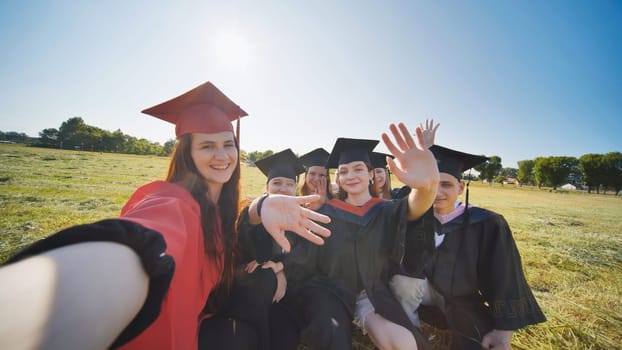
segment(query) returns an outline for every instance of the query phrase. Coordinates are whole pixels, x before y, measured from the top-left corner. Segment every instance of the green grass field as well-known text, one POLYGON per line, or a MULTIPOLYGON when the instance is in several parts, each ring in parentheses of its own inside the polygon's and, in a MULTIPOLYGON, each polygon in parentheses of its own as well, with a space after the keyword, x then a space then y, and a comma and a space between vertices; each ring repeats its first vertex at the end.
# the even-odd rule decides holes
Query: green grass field
MULTIPOLYGON (((471 183, 471 203, 503 213, 512 228, 522 257, 527 278, 549 322, 522 330, 513 337, 514 349, 621 349, 622 339, 622 198, 617 196, 553 191, 541 189, 471 183)), ((26 245, 57 230, 73 225, 116 216, 134 189, 140 185, 165 176, 169 159, 159 157, 96 153, 32 148, 16 145, 0 145, 0 262, 26 245)), ((258 196, 263 190, 265 179, 256 168, 243 167, 242 172, 244 196, 258 196)), ((442 348, 446 341, 444 333, 432 330, 434 347, 442 348)), ((358 336, 356 342, 357 349, 373 349, 369 342, 358 336)))

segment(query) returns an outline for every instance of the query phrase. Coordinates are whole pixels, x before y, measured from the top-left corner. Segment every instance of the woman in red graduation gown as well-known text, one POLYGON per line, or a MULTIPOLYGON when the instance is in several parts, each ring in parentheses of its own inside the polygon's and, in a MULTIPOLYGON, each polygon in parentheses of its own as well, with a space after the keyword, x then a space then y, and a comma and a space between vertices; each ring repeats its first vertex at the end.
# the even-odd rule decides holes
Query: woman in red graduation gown
MULTIPOLYGON (((209 82, 143 112, 175 124, 179 141, 173 155, 166 180, 153 182, 137 189, 123 209, 120 218, 70 228, 37 242, 9 260, 8 265, 0 269, 1 290, 0 295, 0 348, 104 349, 110 347, 128 349, 197 349, 199 320, 209 316, 204 310, 209 295, 218 283, 229 284, 232 274, 232 248, 235 243, 235 223, 238 213, 240 171, 238 153, 239 147, 230 122, 247 114, 209 82), (12 309, 20 312, 6 312, 12 309)), ((323 217, 299 206, 312 198, 274 196, 263 201, 261 210, 266 228, 285 249, 290 249, 282 233, 286 228, 320 244, 321 239, 310 232, 326 235, 328 231, 308 219, 326 221, 323 217)), ((251 210, 258 211, 257 202, 252 202, 251 210)))

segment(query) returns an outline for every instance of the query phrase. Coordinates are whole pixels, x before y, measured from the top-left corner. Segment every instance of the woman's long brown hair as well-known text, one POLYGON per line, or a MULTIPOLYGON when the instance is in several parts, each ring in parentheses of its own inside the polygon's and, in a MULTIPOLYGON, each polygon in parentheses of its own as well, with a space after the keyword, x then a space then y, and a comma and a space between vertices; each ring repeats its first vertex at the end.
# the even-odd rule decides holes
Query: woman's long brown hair
MULTIPOLYGON (((230 179, 223 186, 217 203, 213 202, 208 195, 209 190, 206 183, 196 167, 191 155, 192 135, 187 134, 180 137, 173 152, 166 181, 178 184, 187 189, 199 204, 204 241, 204 252, 210 257, 218 261, 217 257, 224 252, 224 259, 223 274, 221 284, 225 292, 230 288, 233 277, 234 252, 237 242, 237 230, 236 223, 240 207, 240 160, 238 155, 236 167, 230 179), (222 237, 218 236, 218 215, 220 215, 222 226, 222 237), (222 251, 218 249, 222 238, 222 251)), ((235 143, 239 153, 239 147, 236 139, 235 143)))
MULTIPOLYGON (((387 168, 383 168, 385 173, 385 182, 379 193, 376 195, 381 198, 388 199, 392 199, 391 192, 391 183, 390 172, 387 168)), ((375 174, 374 177, 375 179, 375 174)))

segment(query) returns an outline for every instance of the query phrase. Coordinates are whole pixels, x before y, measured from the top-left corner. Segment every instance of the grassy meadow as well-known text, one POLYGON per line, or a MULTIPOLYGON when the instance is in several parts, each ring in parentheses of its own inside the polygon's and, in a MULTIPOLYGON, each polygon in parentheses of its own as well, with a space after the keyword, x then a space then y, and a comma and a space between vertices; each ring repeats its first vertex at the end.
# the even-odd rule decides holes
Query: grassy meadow
MULTIPOLYGON (((530 327, 515 334, 512 345, 516 349, 622 349, 622 258, 622 197, 618 196, 554 191, 544 189, 471 183, 470 202, 493 210, 503 214, 512 228, 521 254, 527 279, 548 319, 546 323, 530 327)), ((0 148, 0 262, 24 246, 55 231, 73 225, 116 216, 134 189, 142 184, 165 177, 169 159, 160 157, 112 154, 35 148, 2 144, 0 148)), ((244 195, 250 197, 260 194, 263 190, 265 179, 256 168, 243 167, 242 172, 244 195)), ((431 331, 431 340, 436 349, 442 349, 446 343, 445 333, 425 328, 431 331)), ((357 349, 373 349, 369 342, 357 335, 356 344, 357 349)))

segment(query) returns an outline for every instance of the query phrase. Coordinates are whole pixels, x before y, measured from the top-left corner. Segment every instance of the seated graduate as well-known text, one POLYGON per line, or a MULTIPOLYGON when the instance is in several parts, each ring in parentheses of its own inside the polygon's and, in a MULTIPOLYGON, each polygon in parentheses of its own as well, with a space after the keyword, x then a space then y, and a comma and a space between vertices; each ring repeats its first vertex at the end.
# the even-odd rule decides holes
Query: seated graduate
MULTIPOLYGON (((481 208, 469 205, 468 183, 465 203, 456 201, 465 189, 465 184, 461 179, 463 172, 476 165, 486 161, 486 157, 469 154, 435 145, 430 148, 437 160, 440 174, 440 183, 433 207, 435 219, 435 251, 426 264, 424 271, 428 284, 422 290, 418 280, 404 278, 392 284, 392 289, 403 305, 410 305, 410 314, 420 301, 419 314, 422 320, 439 327, 448 328, 452 333, 453 349, 509 349, 513 331, 528 325, 544 322, 545 318, 525 279, 520 256, 508 224, 500 214, 481 208)), ((410 253, 407 247, 406 256, 410 253)))
POLYGON ((308 208, 316 210, 333 197, 329 172, 325 166, 329 155, 327 151, 322 148, 317 148, 303 155, 299 158, 305 168, 305 172, 302 181, 302 185, 300 188, 300 195, 304 196, 314 194, 319 194, 321 199, 310 204, 308 208))
MULTIPOLYGON (((279 302, 286 293, 287 283, 283 268, 283 257, 286 253, 274 241, 262 224, 256 225, 250 224, 248 206, 242 210, 238 226, 238 246, 237 265, 229 298, 224 308, 215 316, 203 322, 201 329, 199 349, 253 349, 270 350, 269 327, 269 314, 273 302, 279 302)), ((266 194, 294 196, 296 192, 297 176, 305 170, 303 166, 290 148, 254 162, 255 164, 267 178, 266 194)), ((297 237, 294 233, 286 231, 285 236, 295 250, 297 237)))
MULTIPOLYGON (((231 123, 246 113, 212 84, 206 83, 143 112, 174 124, 178 140, 165 181, 154 181, 137 189, 123 208, 118 218, 68 228, 35 243, 8 260, 0 269, 0 349, 106 349, 111 348, 134 349, 197 349, 199 322, 209 315, 203 310, 208 297, 219 283, 227 284, 231 279, 233 249, 235 245, 235 224, 238 217, 240 173, 238 140, 231 123)), ((282 231, 290 230, 321 243, 309 230, 322 235, 328 234, 327 230, 308 219, 328 222, 328 218, 300 206, 312 198, 277 196, 263 201, 263 223, 278 242, 289 248, 282 231)))
MULTIPOLYGON (((407 349, 426 348, 429 344, 418 328, 413 325, 398 302, 389 291, 388 283, 390 266, 401 263, 404 251, 404 242, 408 227, 414 231, 418 227, 407 223, 417 221, 431 207, 438 180, 436 163, 430 151, 423 148, 422 131, 417 129, 417 143, 404 124, 389 127, 397 145, 384 133, 383 140, 397 161, 389 160, 389 166, 399 179, 413 188, 410 195, 402 200, 390 201, 374 197, 373 173, 369 155, 378 142, 374 140, 351 139, 341 138, 336 141, 326 166, 338 168, 339 197, 329 201, 318 211, 331 217, 331 223, 326 226, 331 229, 332 235, 319 250, 303 242, 286 257, 288 261, 285 268, 290 288, 286 297, 290 302, 290 309, 295 315, 288 320, 289 325, 298 325, 298 331, 303 341, 315 349, 352 349, 352 321, 356 318, 362 328, 368 330, 375 344, 384 349, 394 348, 407 349), (355 317, 355 305, 357 300, 365 303, 365 307, 358 307, 355 317)), ((295 349, 295 344, 282 347, 278 349, 295 349)), ((278 324, 276 328, 285 329, 278 324)))

